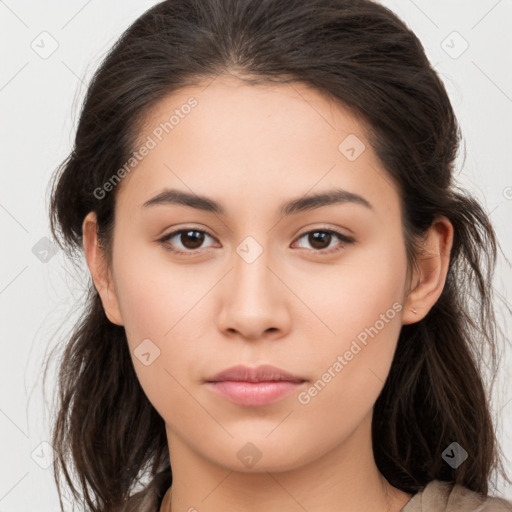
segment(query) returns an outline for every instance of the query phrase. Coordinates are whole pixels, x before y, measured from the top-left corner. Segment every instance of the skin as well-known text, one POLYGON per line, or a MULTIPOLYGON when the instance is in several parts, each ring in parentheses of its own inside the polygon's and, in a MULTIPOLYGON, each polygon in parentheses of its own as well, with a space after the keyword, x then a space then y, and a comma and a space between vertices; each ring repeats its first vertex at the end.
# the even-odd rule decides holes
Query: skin
POLYGON ((363 125, 349 111, 302 84, 249 85, 232 76, 225 76, 174 93, 154 107, 140 133, 140 143, 192 95, 199 103, 118 185, 112 267, 108 266, 97 242, 95 213, 89 213, 83 223, 85 257, 109 320, 125 328, 136 373, 148 398, 165 421, 173 475, 172 493, 168 492, 162 511, 220 511, 399 511, 411 497, 390 485, 378 471, 373 456, 371 434, 372 409, 389 371, 401 326, 421 320, 439 298, 445 282, 453 236, 452 224, 440 216, 428 232, 417 268, 408 276, 398 192, 366 139, 363 125), (309 389, 365 329, 373 325, 395 303, 400 309, 307 405, 299 402, 297 392, 269 405, 254 408, 237 405, 209 391, 203 380, 234 364, 272 364, 307 379, 301 390, 309 389), (373 208, 354 203, 334 204, 284 217, 277 211, 284 201, 337 187, 363 196, 373 208), (224 216, 181 205, 141 206, 167 187, 210 197, 226 208, 224 216), (175 255, 157 240, 179 228, 206 230, 203 242, 177 235, 166 245, 196 254, 192 257, 175 255), (355 134, 367 148, 352 162, 337 147, 348 134, 355 134), (264 251, 251 264, 239 255, 236 248, 250 235, 264 251), (143 365, 133 351, 147 338, 161 351, 149 366, 143 365), (346 245, 334 235, 321 246, 306 233, 333 229, 356 240, 346 245), (249 442, 262 457, 250 468, 236 454, 249 442))

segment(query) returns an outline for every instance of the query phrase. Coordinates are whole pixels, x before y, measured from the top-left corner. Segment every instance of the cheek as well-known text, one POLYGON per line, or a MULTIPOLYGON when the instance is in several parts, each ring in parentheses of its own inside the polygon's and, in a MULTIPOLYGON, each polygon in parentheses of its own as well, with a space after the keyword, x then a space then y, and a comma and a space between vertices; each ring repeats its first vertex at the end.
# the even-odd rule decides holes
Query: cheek
MULTIPOLYGON (((280 270, 286 281, 291 283, 304 303, 314 315, 307 315, 308 322, 317 326, 327 342, 331 340, 338 348, 378 322, 378 327, 382 327, 381 315, 385 315, 384 321, 386 328, 379 330, 388 331, 388 319, 401 318, 400 312, 402 305, 406 271, 406 254, 400 237, 396 236, 396 243, 389 243, 389 234, 365 245, 351 249, 340 261, 333 265, 320 265, 301 268, 298 273, 296 268, 288 272, 284 266, 280 270)), ((297 315, 298 322, 304 321, 297 315)))
MULTIPOLYGON (((329 444, 349 436, 372 410, 388 376, 401 327, 400 315, 401 305, 398 301, 391 303, 381 297, 372 301, 360 301, 355 299, 339 309, 338 315, 331 318, 336 333, 336 337, 325 335, 321 341, 321 350, 310 351, 310 364, 316 368, 315 378, 306 389, 296 397, 300 414, 295 415, 295 419, 302 423, 302 429, 315 432, 327 449, 329 444), (354 307, 358 317, 352 317, 346 312, 354 307), (358 307, 366 308, 363 314, 358 307)), ((393 295, 388 293, 388 300, 393 295)))
POLYGON ((389 372, 401 327, 403 289, 406 269, 405 253, 399 244, 395 247, 383 245, 361 252, 324 276, 316 276, 315 281, 320 286, 303 288, 309 290, 303 299, 317 314, 323 324, 319 327, 324 333, 321 338, 315 336, 322 349, 310 352, 310 363, 316 370, 316 382, 298 399, 306 408, 331 411, 327 422, 343 421, 355 425, 371 409, 381 390, 389 372))
POLYGON ((194 363, 201 360, 201 346, 194 342, 204 331, 204 323, 199 320, 206 314, 203 308, 206 302, 202 300, 216 280, 210 275, 198 276, 192 264, 179 269, 168 262, 161 253, 157 259, 154 254, 160 252, 153 249, 122 251, 120 242, 118 254, 124 255, 114 260, 116 289, 130 353, 138 379, 148 398, 161 415, 168 418, 170 401, 173 407, 180 407, 180 399, 190 410, 190 396, 183 390, 194 371, 194 363))
POLYGON ((137 337, 163 339, 186 315, 194 303, 198 301, 201 295, 206 293, 209 280, 195 275, 193 265, 189 265, 182 268, 172 264, 166 257, 164 249, 141 243, 139 247, 133 245, 129 251, 122 251, 123 240, 120 236, 119 243, 119 254, 124 255, 114 260, 116 288, 121 312, 126 330, 130 333, 135 343, 137 337))

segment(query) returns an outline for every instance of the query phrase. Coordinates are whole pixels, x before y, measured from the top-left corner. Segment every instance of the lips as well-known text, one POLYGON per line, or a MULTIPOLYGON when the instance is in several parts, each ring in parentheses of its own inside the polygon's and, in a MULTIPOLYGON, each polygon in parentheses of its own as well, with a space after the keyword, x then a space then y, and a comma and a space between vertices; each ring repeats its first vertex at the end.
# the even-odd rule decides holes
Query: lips
POLYGON ((306 379, 270 365, 264 365, 254 368, 239 365, 225 370, 217 374, 206 381, 206 386, 213 392, 236 404, 248 407, 254 407, 268 405, 282 399, 301 388, 306 379))
POLYGON ((282 369, 269 365, 263 365, 253 368, 241 365, 238 365, 222 371, 207 380, 207 382, 234 381, 254 383, 261 382, 268 382, 285 381, 297 383, 301 383, 305 381, 305 378, 292 374, 282 369))

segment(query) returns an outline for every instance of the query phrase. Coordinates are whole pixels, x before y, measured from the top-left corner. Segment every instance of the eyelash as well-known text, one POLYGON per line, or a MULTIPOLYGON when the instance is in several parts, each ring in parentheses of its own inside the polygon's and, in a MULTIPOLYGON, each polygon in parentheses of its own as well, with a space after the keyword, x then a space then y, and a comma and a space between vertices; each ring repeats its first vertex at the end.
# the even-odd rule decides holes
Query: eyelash
MULTIPOLYGON (((337 236, 341 241, 341 247, 326 249, 304 249, 311 253, 332 254, 342 250, 345 245, 354 243, 354 239, 335 230, 331 229, 326 229, 318 228, 304 233, 297 238, 298 241, 305 236, 314 233, 326 233, 337 236)), ((195 256, 197 251, 202 249, 189 250, 185 251, 175 249, 171 247, 168 241, 178 235, 192 231, 206 234, 212 238, 216 238, 207 231, 191 227, 189 228, 184 228, 172 232, 166 235, 162 238, 158 240, 166 250, 178 255, 188 257, 195 256)))

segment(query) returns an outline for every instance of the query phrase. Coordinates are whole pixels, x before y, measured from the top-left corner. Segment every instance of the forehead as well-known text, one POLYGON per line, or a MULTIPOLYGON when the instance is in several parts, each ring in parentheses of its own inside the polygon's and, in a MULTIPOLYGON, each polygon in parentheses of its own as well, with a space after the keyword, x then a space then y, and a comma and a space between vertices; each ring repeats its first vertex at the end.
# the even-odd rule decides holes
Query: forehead
POLYGON ((123 181, 119 196, 127 195, 141 207, 145 200, 164 186, 176 186, 203 195, 219 195, 221 188, 225 194, 241 195, 262 194, 269 199, 285 190, 290 190, 290 195, 304 194, 311 188, 343 185, 350 192, 364 185, 382 194, 391 181, 377 159, 365 135, 364 123, 342 105, 301 83, 280 83, 248 84, 232 76, 215 78, 200 85, 183 88, 171 94, 155 105, 145 117, 134 152, 145 145, 152 147, 123 181))
POLYGON ((256 130, 263 127, 274 135, 279 127, 286 129, 287 134, 310 138, 315 131, 323 131, 355 133, 364 138, 364 120, 354 111, 340 102, 317 91, 306 84, 299 82, 281 83, 277 82, 249 83, 231 75, 222 75, 193 86, 187 86, 170 94, 158 103, 146 113, 140 135, 144 136, 159 126, 171 120, 173 130, 184 132, 184 128, 177 130, 179 125, 187 125, 183 122, 188 116, 193 117, 194 131, 198 132, 202 127, 212 137, 217 130, 228 131, 233 139, 240 139, 246 135, 256 135, 256 130), (192 97, 197 106, 188 108, 192 97))

